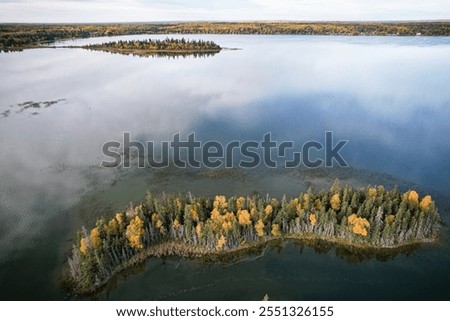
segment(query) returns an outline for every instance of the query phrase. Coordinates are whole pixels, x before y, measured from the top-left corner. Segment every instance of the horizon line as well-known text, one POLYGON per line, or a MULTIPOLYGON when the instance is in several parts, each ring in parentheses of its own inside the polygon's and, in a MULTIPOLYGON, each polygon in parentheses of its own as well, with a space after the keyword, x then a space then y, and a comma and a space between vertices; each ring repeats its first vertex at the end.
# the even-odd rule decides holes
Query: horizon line
POLYGON ((12 24, 19 25, 83 25, 94 24, 98 25, 117 24, 160 24, 203 23, 450 23, 450 18, 448 19, 424 19, 392 20, 319 20, 291 20, 287 19, 279 20, 237 20, 167 20, 145 21, 125 21, 117 22, 119 21, 101 22, 0 22, 0 25, 12 24))

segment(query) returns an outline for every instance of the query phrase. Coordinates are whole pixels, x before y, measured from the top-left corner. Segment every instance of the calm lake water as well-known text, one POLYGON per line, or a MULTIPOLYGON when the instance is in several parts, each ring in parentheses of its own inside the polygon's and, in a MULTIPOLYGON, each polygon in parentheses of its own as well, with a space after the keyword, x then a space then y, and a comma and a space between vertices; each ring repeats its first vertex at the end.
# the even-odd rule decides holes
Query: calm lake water
MULTIPOLYGON (((356 186, 375 184, 410 186, 435 196, 444 223, 441 242, 391 257, 378 258, 347 253, 341 249, 317 248, 290 243, 269 245, 264 251, 232 264, 209 264, 176 258, 152 259, 124 275, 120 275, 94 299, 209 300, 260 300, 267 292, 273 300, 378 299, 450 299, 450 243, 449 239, 450 141, 446 138, 450 130, 450 37, 340 37, 193 35, 185 38, 213 40, 223 47, 242 49, 225 51, 208 58, 143 58, 76 49, 42 49, 0 54, 0 299, 70 299, 60 286, 60 275, 77 230, 83 225, 90 226, 100 214, 108 216, 143 198, 147 189, 157 194, 163 191, 173 193, 192 191, 197 195, 267 193, 276 196, 295 195, 311 186, 321 189, 338 176, 346 183, 356 186), (130 132, 134 140, 169 140, 179 131, 184 138, 193 131, 201 141, 262 140, 263 134, 271 132, 273 139, 293 141, 298 146, 309 140, 324 141, 325 131, 334 131, 335 138, 349 141, 341 152, 351 169, 315 171, 307 174, 294 170, 223 171, 213 177, 201 171, 173 169, 158 170, 101 168, 103 142, 121 139, 123 132, 130 132)), ((76 45, 122 39, 143 39, 145 35, 68 41, 59 45, 76 45)))

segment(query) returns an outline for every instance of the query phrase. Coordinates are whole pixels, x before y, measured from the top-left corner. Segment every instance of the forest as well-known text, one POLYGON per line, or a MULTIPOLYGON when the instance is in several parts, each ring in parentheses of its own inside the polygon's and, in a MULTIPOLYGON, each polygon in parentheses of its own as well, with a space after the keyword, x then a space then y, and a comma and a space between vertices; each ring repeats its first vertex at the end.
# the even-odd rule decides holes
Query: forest
POLYGON ((213 198, 176 195, 164 195, 155 197, 149 193, 141 204, 107 218, 99 218, 90 231, 83 227, 79 231, 68 262, 68 284, 74 293, 90 293, 99 289, 115 274, 152 256, 177 255, 183 257, 208 257, 216 260, 241 250, 263 245, 270 241, 284 239, 321 240, 329 243, 365 249, 392 249, 437 239, 440 223, 440 217, 435 204, 430 195, 420 196, 414 189, 401 193, 396 187, 388 191, 382 186, 369 186, 364 189, 356 189, 348 186, 342 187, 337 179, 329 190, 316 193, 310 189, 293 198, 271 198, 267 196, 228 197, 219 194, 213 198))
POLYGON ((411 22, 195 22, 173 23, 146 23, 122 24, 0 24, 0 51, 13 51, 39 47, 60 40, 80 38, 142 34, 261 34, 272 35, 279 34, 302 35, 342 35, 353 36, 357 35, 382 36, 394 35, 403 36, 450 36, 450 21, 413 21, 411 22))
POLYGON ((197 40, 186 40, 185 38, 179 39, 167 38, 163 40, 156 39, 154 40, 151 39, 139 41, 138 40, 130 41, 121 41, 87 45, 81 47, 90 50, 99 50, 113 53, 130 54, 141 56, 157 55, 160 56, 171 56, 202 55, 215 54, 223 50, 220 46, 211 41, 197 40))

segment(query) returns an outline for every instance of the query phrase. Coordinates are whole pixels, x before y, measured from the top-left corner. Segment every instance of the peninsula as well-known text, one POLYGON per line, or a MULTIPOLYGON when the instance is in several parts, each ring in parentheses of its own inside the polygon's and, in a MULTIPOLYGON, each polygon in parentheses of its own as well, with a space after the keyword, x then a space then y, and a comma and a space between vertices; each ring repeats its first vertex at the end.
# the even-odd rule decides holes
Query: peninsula
POLYGON ((342 187, 337 180, 329 190, 314 193, 311 189, 290 200, 283 196, 281 200, 267 196, 232 197, 228 198, 222 195, 211 198, 175 195, 167 195, 157 198, 148 193, 145 202, 108 218, 100 218, 89 231, 83 227, 79 232, 68 261, 68 283, 73 293, 91 293, 97 291, 115 274, 152 256, 176 255, 186 257, 217 259, 235 252, 259 246, 276 239, 320 240, 344 246, 350 246, 366 250, 370 249, 399 248, 407 245, 433 241, 437 238, 440 219, 435 203, 429 195, 421 197, 414 189, 401 194, 397 189, 387 190, 382 186, 370 186, 364 189, 342 187))

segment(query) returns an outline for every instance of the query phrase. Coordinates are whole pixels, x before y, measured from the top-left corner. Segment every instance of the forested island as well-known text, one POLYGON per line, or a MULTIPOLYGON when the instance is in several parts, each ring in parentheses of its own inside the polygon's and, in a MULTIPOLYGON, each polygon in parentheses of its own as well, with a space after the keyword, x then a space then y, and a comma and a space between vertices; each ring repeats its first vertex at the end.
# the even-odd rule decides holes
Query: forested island
POLYGON ((356 189, 347 186, 342 188, 337 180, 329 190, 316 193, 310 189, 297 197, 277 199, 268 196, 229 197, 220 195, 213 198, 176 195, 162 195, 159 199, 148 193, 145 202, 108 218, 100 218, 89 231, 83 227, 79 232, 68 261, 68 277, 67 284, 73 293, 91 293, 101 288, 115 274, 152 256, 177 255, 183 257, 207 258, 220 261, 224 257, 279 239, 320 240, 333 244, 358 248, 362 250, 391 249, 435 240, 438 234, 440 219, 435 203, 429 195, 421 197, 414 189, 401 194, 396 187, 388 191, 382 186, 370 186, 364 189, 356 189))
POLYGON ((211 41, 197 40, 192 40, 167 38, 163 40, 155 40, 149 39, 140 41, 136 40, 132 41, 121 41, 98 44, 93 44, 80 47, 82 48, 92 50, 96 50, 114 53, 124 54, 128 55, 129 54, 140 56, 150 56, 154 55, 159 56, 186 56, 190 55, 199 56, 213 55, 219 53, 222 49, 220 46, 211 41))
POLYGON ((270 22, 198 22, 164 23, 104 24, 0 24, 0 51, 11 51, 38 48, 55 41, 67 39, 142 34, 257 34, 274 35, 278 34, 301 35, 339 35, 354 36, 358 35, 375 36, 450 36, 450 21, 423 21, 389 22, 270 22))

